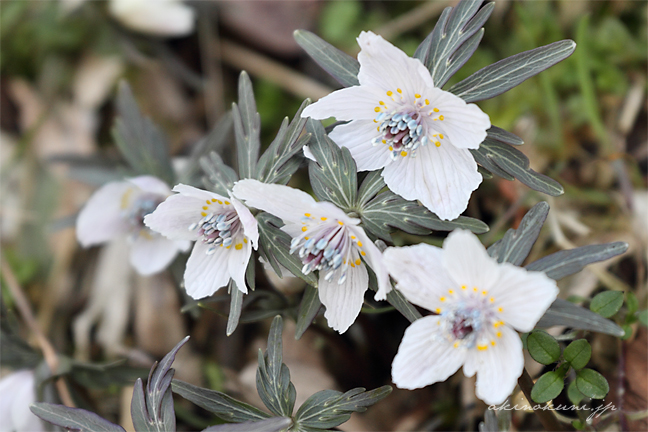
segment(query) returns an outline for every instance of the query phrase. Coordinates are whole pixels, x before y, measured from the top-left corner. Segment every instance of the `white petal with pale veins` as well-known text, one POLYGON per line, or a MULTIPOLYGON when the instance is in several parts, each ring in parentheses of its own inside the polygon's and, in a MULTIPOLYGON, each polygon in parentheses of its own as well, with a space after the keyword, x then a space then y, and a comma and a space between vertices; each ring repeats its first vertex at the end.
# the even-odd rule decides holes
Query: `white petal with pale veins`
POLYGON ((133 266, 140 275, 149 275, 157 273, 165 269, 173 260, 178 252, 178 244, 174 241, 164 237, 156 233, 149 232, 147 229, 143 233, 139 235, 131 246, 130 261, 133 266))
POLYGON ((122 216, 122 212, 127 209, 133 195, 138 194, 137 187, 125 181, 107 183, 93 194, 79 214, 76 225, 76 231, 79 242, 85 247, 105 242, 117 236, 127 234, 131 226, 122 216))
POLYGON ((340 333, 344 333, 356 319, 361 309, 364 302, 364 294, 368 286, 368 276, 366 268, 362 265, 347 269, 347 278, 343 284, 337 284, 337 277, 333 277, 331 281, 325 281, 323 271, 320 275, 318 286, 320 302, 326 307, 325 316, 329 326, 340 333))
POLYGON ((195 299, 200 299, 211 295, 221 288, 227 285, 230 279, 228 254, 229 250, 224 247, 216 247, 215 252, 211 255, 206 254, 207 250, 210 246, 201 241, 197 241, 189 258, 185 269, 184 278, 185 287, 188 295, 195 299))
POLYGON ((382 144, 375 146, 370 141, 381 134, 376 129, 376 124, 371 120, 355 120, 346 124, 337 126, 331 132, 329 136, 339 147, 347 147, 356 163, 357 171, 370 171, 382 168, 391 162, 391 157, 386 145, 382 144))

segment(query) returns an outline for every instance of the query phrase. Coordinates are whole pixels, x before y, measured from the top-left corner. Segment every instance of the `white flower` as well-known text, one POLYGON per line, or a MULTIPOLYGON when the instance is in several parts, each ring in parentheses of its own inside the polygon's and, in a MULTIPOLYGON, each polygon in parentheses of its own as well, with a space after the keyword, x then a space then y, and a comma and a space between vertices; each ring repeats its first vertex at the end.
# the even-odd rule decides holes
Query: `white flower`
POLYGON ((360 85, 338 90, 309 106, 303 111, 302 116, 323 119, 333 116, 342 121, 352 121, 336 127, 329 135, 337 144, 348 148, 356 162, 358 171, 376 170, 384 167, 382 174, 389 188, 406 199, 419 201, 442 219, 456 219, 466 208, 470 195, 482 181, 475 161, 468 149, 476 149, 486 136, 486 130, 491 126, 489 117, 473 104, 466 104, 461 98, 435 87, 428 69, 417 59, 411 58, 381 37, 369 32, 362 32, 357 39, 362 51, 357 55, 361 67, 358 76, 360 85))
POLYGON ((0 380, 0 420, 0 432, 24 432, 45 431, 44 426, 40 419, 30 411, 29 406, 36 401, 34 374, 32 370, 18 370, 6 376, 0 380))
POLYGON ((111 0, 109 4, 109 12, 125 26, 133 30, 158 36, 183 36, 187 35, 193 31, 195 18, 193 9, 178 0, 111 0))
POLYGON ((302 270, 304 274, 319 270, 318 288, 320 300, 326 308, 325 316, 330 327, 341 333, 345 332, 358 316, 364 301, 364 294, 368 287, 368 275, 363 259, 367 262, 377 275, 379 288, 376 299, 383 300, 390 289, 387 273, 382 263, 382 254, 367 236, 362 228, 358 226, 360 220, 348 217, 339 207, 327 202, 317 202, 305 192, 286 186, 262 183, 256 180, 246 179, 237 182, 233 189, 234 195, 250 206, 270 213, 282 219, 286 225, 280 228, 292 237, 290 253, 297 252, 304 265, 302 270))
POLYGON ((178 183, 172 190, 179 193, 171 196, 152 213, 145 217, 145 225, 171 239, 197 241, 187 262, 184 277, 186 291, 192 298, 197 299, 209 296, 233 279, 240 291, 246 294, 245 274, 252 251, 252 246, 257 249, 258 231, 256 219, 246 207, 233 197, 226 198, 217 194, 178 183))
POLYGON ((469 377, 477 373, 476 395, 489 404, 500 404, 512 392, 523 369, 522 343, 516 331, 529 332, 555 299, 558 292, 555 282, 540 272, 531 272, 508 263, 498 263, 490 257, 475 235, 467 231, 454 230, 444 242, 443 249, 425 244, 398 248, 388 248, 384 254, 384 261, 390 273, 398 282, 397 287, 412 303, 438 313, 417 320, 407 329, 392 366, 392 377, 395 384, 400 388, 414 389, 445 380, 463 366, 464 374, 469 377))
POLYGON ((153 176, 140 176, 122 181, 112 182, 103 186, 93 194, 79 214, 76 225, 77 239, 84 247, 104 243, 122 236, 127 236, 131 244, 130 261, 134 268, 142 275, 149 275, 159 272, 168 266, 179 251, 186 251, 191 244, 185 241, 179 242, 171 241, 149 230, 143 223, 144 216, 153 211, 171 192, 167 184, 153 176))

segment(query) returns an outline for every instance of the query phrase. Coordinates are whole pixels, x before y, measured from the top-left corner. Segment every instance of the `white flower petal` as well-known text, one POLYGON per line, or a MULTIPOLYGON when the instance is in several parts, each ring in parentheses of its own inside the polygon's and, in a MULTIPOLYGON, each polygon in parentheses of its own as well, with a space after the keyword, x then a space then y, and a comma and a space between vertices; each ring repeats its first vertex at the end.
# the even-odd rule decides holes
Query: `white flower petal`
MULTIPOLYGON (((358 78, 361 85, 376 87, 385 91, 391 91, 395 93, 394 98, 398 96, 397 89, 401 89, 405 100, 414 100, 415 93, 424 93, 427 88, 435 87, 433 81, 427 68, 417 59, 412 58, 381 37, 371 32, 362 32, 357 39, 362 51, 357 55, 360 66, 358 78)), ((381 97, 387 97, 384 93, 381 97)))
POLYGON ((156 177, 152 176, 145 175, 127 179, 127 181, 135 185, 143 191, 163 196, 164 197, 171 195, 171 190, 167 184, 163 181, 156 177))
POLYGON ((228 269, 230 276, 234 281, 238 289, 246 295, 248 291, 246 284, 245 276, 252 251, 249 241, 248 243, 242 242, 244 243, 233 243, 229 250, 229 256, 228 269), (240 249, 236 248, 240 245, 240 249))
POLYGON ((330 282, 324 279, 324 272, 320 272, 320 276, 318 286, 320 302, 326 307, 325 316, 329 326, 340 333, 344 333, 353 323, 360 312, 364 301, 364 294, 368 287, 368 274, 366 268, 362 264, 347 269, 347 278, 343 284, 337 284, 338 276, 334 275, 330 282))
POLYGON ((248 208, 230 194, 230 200, 239 217, 240 222, 243 226, 244 233, 247 238, 251 241, 255 249, 257 248, 259 235, 258 230, 258 225, 256 220, 248 208))
POLYGON ((378 284, 378 290, 375 296, 375 300, 385 300, 387 295, 392 289, 387 269, 383 261, 383 255, 380 251, 366 234, 362 228, 358 227, 352 227, 351 230, 360 241, 358 244, 359 249, 367 254, 363 256, 376 275, 378 284))
POLYGON ((41 431, 45 429, 40 419, 30 411, 29 405, 36 402, 35 383, 33 370, 18 370, 6 376, 0 380, 0 417, 3 421, 0 425, 0 431, 14 432, 41 431))
POLYGON ((156 1, 144 0, 111 0, 109 3, 109 12, 125 26, 137 31, 158 36, 183 36, 192 32, 194 27, 194 13, 193 9, 176 0, 160 0, 156 1))
POLYGON ((472 350, 468 355, 477 357, 470 360, 477 364, 476 396, 488 404, 500 404, 512 393, 523 370, 524 360, 522 349, 522 343, 517 333, 506 325, 500 328, 502 336, 496 339, 496 344, 483 351, 472 350))
POLYGON ((307 144, 302 147, 304 157, 308 159, 316 162, 316 159, 314 155, 307 144))
POLYGON ((424 118, 429 128, 441 133, 445 135, 446 140, 441 142, 447 145, 449 140, 450 144, 457 148, 464 149, 477 149, 486 137, 486 130, 491 127, 489 116, 482 111, 476 104, 468 104, 462 99, 448 92, 436 88, 434 100, 431 99, 431 105, 439 109, 439 114, 443 115, 444 120, 431 120, 437 116, 424 118))
POLYGON ((443 258, 443 264, 451 278, 459 285, 465 285, 469 288, 477 287, 480 291, 485 290, 490 292, 497 282, 500 275, 501 268, 495 260, 490 257, 476 235, 466 230, 457 229, 451 233, 445 240, 443 246, 444 253, 443 258))
POLYGON ((445 306, 439 299, 447 294, 449 289, 454 289, 458 285, 449 278, 446 270, 443 266, 443 259, 444 251, 440 248, 422 243, 417 245, 405 247, 388 247, 383 255, 383 260, 389 272, 398 283, 397 288, 411 302, 432 311, 445 306))
POLYGON ((286 186, 264 183, 251 179, 245 179, 236 182, 233 188, 233 192, 234 196, 243 201, 248 206, 262 210, 277 216, 285 222, 299 223, 305 212, 312 212, 316 205, 315 201, 308 193, 286 186))
POLYGON ((145 225, 168 238, 176 240, 195 240, 197 237, 197 230, 189 230, 189 226, 199 221, 202 217, 200 213, 205 202, 204 199, 182 194, 176 194, 169 197, 156 208, 155 211, 145 216, 144 221, 145 225))
POLYGON ((532 272, 508 263, 504 263, 499 266, 500 274, 496 284, 490 289, 489 294, 494 300, 494 308, 503 308, 499 315, 504 322, 522 332, 531 331, 535 325, 556 298, 559 291, 554 281, 541 272, 532 272))
POLYGON ((478 187, 483 179, 477 170, 477 165, 473 157, 468 150, 456 148, 450 144, 444 143, 438 148, 433 143, 429 143, 417 150, 416 157, 406 156, 386 166, 382 174, 388 187, 394 192, 408 200, 419 200, 423 205, 442 219, 447 220, 454 220, 466 209, 471 193, 478 187))
POLYGON ((176 242, 163 237, 158 234, 143 230, 131 246, 130 261, 133 266, 140 275, 151 275, 159 272, 165 269, 173 260, 179 251, 176 242))
POLYGON ((218 194, 183 184, 178 184, 173 188, 173 192, 176 192, 186 196, 197 198, 201 200, 208 200, 215 199, 223 201, 228 201, 228 198, 222 196, 218 194))
POLYGON ((108 183, 96 191, 90 198, 79 214, 76 223, 76 231, 78 240, 84 247, 105 242, 117 236, 125 234, 130 230, 131 226, 122 216, 122 212, 127 209, 133 197, 138 194, 137 187, 126 181, 108 183))
POLYGON ((336 126, 328 136, 340 147, 347 147, 356 163, 358 171, 370 171, 382 168, 391 162, 391 157, 386 145, 382 145, 374 146, 370 140, 380 135, 375 122, 366 120, 355 120, 345 124, 336 126))
POLYGON ((305 108, 300 116, 304 118, 309 117, 319 120, 326 119, 330 117, 334 117, 340 121, 356 119, 373 120, 377 114, 375 110, 381 100, 387 98, 381 90, 358 86, 354 86, 337 90, 305 108))
POLYGON ((451 343, 440 335, 437 316, 427 316, 416 321, 407 328, 392 365, 392 379, 398 388, 413 389, 420 388, 446 379, 457 371, 464 362, 466 351, 460 348, 454 348, 451 343))
POLYGON ((205 253, 210 246, 201 241, 197 241, 187 262, 184 275, 185 287, 188 295, 195 299, 200 299, 211 295, 228 283, 230 279, 229 264, 229 254, 230 250, 223 247, 216 247, 215 251, 211 256, 205 253))

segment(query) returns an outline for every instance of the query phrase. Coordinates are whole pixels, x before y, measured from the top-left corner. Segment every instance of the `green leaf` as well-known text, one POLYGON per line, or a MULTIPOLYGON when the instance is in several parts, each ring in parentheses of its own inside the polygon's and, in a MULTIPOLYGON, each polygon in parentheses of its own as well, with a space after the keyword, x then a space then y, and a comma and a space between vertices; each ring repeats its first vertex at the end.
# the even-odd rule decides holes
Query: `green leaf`
POLYGON ((648 327, 648 310, 643 310, 638 313, 637 316, 641 324, 648 327))
POLYGON ((307 99, 302 103, 289 125, 287 116, 283 121, 276 137, 264 153, 259 160, 257 168, 256 178, 262 182, 267 183, 286 184, 299 166, 301 161, 301 157, 295 157, 310 140, 310 134, 302 134, 307 118, 301 118, 301 113, 305 107, 310 104, 310 100, 307 99))
POLYGON ((554 280, 558 280, 580 271, 588 264, 606 260, 623 253, 627 250, 628 244, 624 242, 614 242, 600 245, 590 245, 568 250, 560 251, 533 262, 525 267, 528 271, 541 271, 554 280))
POLYGON ((203 183, 207 189, 219 194, 225 197, 229 196, 229 192, 232 188, 234 183, 239 179, 235 171, 224 163, 219 155, 215 152, 211 152, 209 155, 200 159, 200 164, 206 175, 203 179, 203 183))
POLYGON ((541 202, 537 204, 526 213, 517 229, 509 229, 506 233, 503 238, 488 248, 489 255, 494 258, 500 263, 505 262, 518 266, 525 260, 538 237, 549 211, 549 205, 545 202, 541 202))
POLYGON ((599 373, 591 369, 588 368, 577 371, 577 376, 575 382, 578 389, 584 395, 593 399, 603 399, 609 391, 609 386, 606 379, 599 373))
POLYGON ((234 123, 237 148, 237 155, 240 178, 252 178, 256 170, 256 166, 260 148, 260 117, 257 110, 251 81, 247 73, 242 71, 239 77, 238 88, 238 96, 239 104, 233 103, 232 108, 232 112, 234 123))
POLYGON ((281 316, 276 316, 273 321, 270 330, 268 338, 268 346, 265 355, 259 349, 259 354, 258 358, 259 366, 256 376, 257 390, 263 402, 270 411, 279 416, 292 416, 296 395, 295 389, 293 385, 290 381, 290 372, 286 366, 282 361, 282 333, 283 325, 281 316))
POLYGON ((537 403, 545 403, 555 398, 560 394, 564 387, 564 380, 562 376, 556 372, 551 371, 544 374, 537 380, 532 389, 531 394, 531 398, 537 403))
POLYGON ((422 316, 414 306, 410 303, 407 300, 401 292, 394 288, 388 293, 386 298, 389 303, 393 306, 406 318, 411 322, 413 322, 418 319, 422 317, 422 316))
POLYGON ((483 68, 450 88, 449 91, 468 102, 473 102, 491 98, 503 93, 520 84, 527 79, 563 60, 572 54, 576 46, 575 42, 571 40, 563 40, 509 57, 483 68))
POLYGON ((638 310, 639 304, 636 295, 632 292, 627 292, 626 295, 626 301, 627 313, 628 315, 632 315, 638 310))
POLYGON ((259 235, 259 251, 265 261, 270 264, 277 275, 282 276, 282 272, 279 263, 294 275, 302 279, 312 286, 317 286, 317 279, 312 272, 305 276, 301 271, 303 266, 301 260, 295 255, 289 253, 290 249, 291 237, 278 227, 282 224, 281 220, 268 213, 262 212, 256 216, 258 225, 259 235))
POLYGON ((226 424, 211 426, 203 430, 203 432, 276 432, 287 431, 292 425, 292 419, 287 417, 273 417, 257 421, 234 424, 226 424))
POLYGON ((326 71, 345 87, 360 85, 357 77, 360 67, 358 61, 352 57, 336 48, 316 35, 306 30, 296 30, 293 35, 297 43, 326 71))
POLYGON ((580 403, 585 397, 578 389, 574 380, 568 386, 567 391, 567 395, 570 401, 573 405, 578 406, 580 403))
POLYGON ((139 432, 149 431, 153 432, 174 431, 176 425, 173 401, 170 385, 175 371, 171 366, 179 349, 189 340, 188 335, 174 347, 160 362, 156 362, 151 369, 145 391, 141 379, 136 380, 131 406, 131 413, 134 427, 139 432))
POLYGON ((231 296, 230 303, 230 307, 226 331, 226 335, 229 336, 234 332, 238 325, 240 319, 242 308, 243 298, 244 294, 238 288, 233 279, 230 285, 231 296))
POLYGON ((71 431, 88 432, 125 432, 125 429, 102 418, 96 414, 82 409, 72 408, 62 405, 53 404, 42 402, 36 402, 29 406, 32 412, 43 420, 71 431))
POLYGON ((534 330, 529 335, 527 339, 527 346, 530 356, 539 363, 546 365, 556 362, 559 358, 561 353, 560 346, 556 340, 550 335, 544 331, 534 330))
POLYGON ((227 111, 211 130, 208 135, 203 138, 194 146, 187 164, 187 168, 181 173, 180 183, 185 183, 190 184, 194 183, 192 178, 197 174, 201 158, 208 156, 212 152, 218 153, 222 151, 225 146, 230 140, 231 131, 233 123, 231 112, 227 111))
POLYGON ((623 304, 623 292, 617 291, 606 291, 596 295, 592 300, 590 304, 590 310, 600 315, 605 318, 608 318, 616 314, 620 309, 623 304))
POLYGON ((587 424, 580 420, 573 420, 571 423, 573 427, 577 430, 585 430, 587 424))
POLYGON ((225 421, 238 423, 243 422, 260 420, 271 417, 270 415, 253 406, 237 400, 224 393, 195 386, 185 382, 177 380, 173 380, 171 384, 172 391, 200 407, 214 414, 225 421))
POLYGON ((381 191, 386 185, 382 176, 382 170, 378 170, 376 171, 372 171, 367 174, 360 186, 356 202, 356 208, 361 208, 381 191))
POLYGON ((299 309, 297 317, 297 321, 295 335, 295 339, 300 339, 303 334, 310 325, 320 310, 322 305, 319 297, 317 288, 309 285, 305 289, 299 309))
POLYGON ((566 361, 569 362, 572 367, 577 370, 585 367, 589 361, 591 356, 591 347, 588 341, 584 339, 577 339, 570 343, 565 349, 563 353, 563 356, 566 361))
POLYGON ((632 326, 631 326, 627 324, 623 324, 622 327, 625 333, 621 338, 621 340, 628 340, 632 336, 633 332, 632 326))
POLYGON ((562 299, 556 299, 536 325, 536 327, 545 328, 555 326, 566 326, 574 329, 587 330, 608 334, 619 337, 624 335, 623 329, 614 323, 589 310, 571 303, 562 299))
POLYGON ((338 426, 348 420, 353 412, 361 412, 365 411, 367 407, 376 403, 390 394, 392 390, 391 386, 385 386, 366 392, 364 388, 357 388, 350 390, 343 394, 341 392, 333 390, 324 390, 316 393, 309 397, 302 405, 296 413, 295 420, 298 425, 316 429, 330 429, 338 426))
POLYGON ((482 161, 487 160, 491 164, 484 167, 490 171, 493 164, 502 170, 532 189, 553 196, 558 196, 564 193, 563 187, 556 181, 542 174, 536 172, 529 168, 529 160, 522 152, 512 146, 499 141, 493 140, 487 137, 480 145, 478 149, 470 150, 474 157, 482 161))
POLYGON ((129 164, 140 174, 146 174, 158 177, 169 184, 175 184, 175 175, 171 163, 169 152, 169 145, 166 137, 158 127, 149 119, 143 116, 127 83, 123 80, 119 86, 116 102, 118 115, 112 131, 115 142, 129 164))
POLYGON ((437 22, 433 30, 417 49, 414 56, 422 61, 425 66, 429 69, 435 86, 441 88, 456 71, 472 56, 483 36, 484 31, 482 27, 494 9, 494 3, 489 3, 480 9, 483 0, 463 1, 453 8, 446 8, 437 22))
POLYGON ((512 133, 500 128, 496 126, 491 126, 487 131, 487 137, 493 140, 512 145, 523 145, 524 141, 519 137, 512 133))
POLYGON ((462 216, 452 221, 442 220, 423 206, 413 201, 408 201, 390 191, 386 191, 381 193, 359 210, 361 219, 365 228, 378 237, 390 241, 389 235, 391 227, 399 229, 411 234, 422 235, 427 235, 433 231, 451 231, 458 228, 467 229, 476 233, 488 232, 488 226, 479 220, 462 216))
POLYGON ((341 148, 328 137, 320 121, 309 119, 306 126, 311 135, 311 143, 309 147, 318 162, 309 161, 309 174, 314 193, 321 201, 330 201, 345 210, 352 209, 356 201, 357 187, 357 172, 356 165, 347 147, 341 148))

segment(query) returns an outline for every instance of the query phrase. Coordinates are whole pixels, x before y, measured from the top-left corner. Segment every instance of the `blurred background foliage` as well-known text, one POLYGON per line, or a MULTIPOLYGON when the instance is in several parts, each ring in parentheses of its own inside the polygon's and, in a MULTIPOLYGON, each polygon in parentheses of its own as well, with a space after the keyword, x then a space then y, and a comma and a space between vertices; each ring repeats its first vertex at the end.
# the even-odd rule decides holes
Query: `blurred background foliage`
MULTIPOLYGON (((82 356, 73 342, 72 324, 88 303, 99 249, 83 250, 77 245, 73 227, 76 214, 96 186, 127 175, 109 132, 115 118, 114 93, 120 77, 128 81, 142 110, 169 135, 173 155, 186 156, 236 99, 236 80, 242 68, 250 73, 262 122, 262 144, 267 147, 285 116, 292 116, 306 96, 315 100, 339 86, 301 51, 292 38, 293 29, 307 28, 353 56, 359 51, 355 39, 361 30, 374 30, 411 55, 451 1, 313 1, 186 2, 196 10, 196 28, 186 37, 159 38, 131 30, 109 14, 107 2, 14 1, 0 1, 1 200, 3 273, 10 270, 32 303, 38 322, 59 352, 78 362, 101 362, 126 357, 132 365, 147 367, 186 334, 192 334, 191 353, 176 362, 180 378, 240 394, 256 405, 249 370, 257 346, 264 340, 269 321, 240 326, 233 336, 225 338, 226 296, 215 297, 207 309, 199 311, 166 273, 147 282, 134 276, 120 346, 105 346, 93 332, 88 351, 82 356), (190 313, 180 314, 182 304, 190 313)), ((504 57, 569 37, 579 44, 573 56, 501 96, 478 103, 495 124, 524 138, 522 149, 536 171, 549 175, 565 186, 565 195, 551 200, 550 220, 530 256, 530 261, 562 248, 613 241, 628 241, 631 249, 626 255, 561 283, 563 297, 587 298, 604 288, 633 292, 640 310, 646 309, 646 247, 648 239, 646 68, 648 51, 645 1, 527 1, 499 0, 478 51, 445 87, 504 57)), ((343 337, 332 333, 321 321, 299 341, 288 342, 286 357, 296 384, 346 389, 356 386, 374 388, 389 382, 389 366, 407 323, 398 313, 365 313, 343 337)), ((473 430, 483 411, 459 376, 447 382, 414 392, 396 391, 369 418, 358 415, 342 427, 346 430, 413 430, 452 429, 473 430)), ((646 329, 633 324, 631 337, 620 345, 605 336, 592 335, 593 362, 612 384, 611 400, 618 405, 621 396, 628 412, 646 412, 646 376, 627 376, 646 361, 646 329)), ((486 181, 473 196, 466 215, 482 219, 492 227, 481 239, 488 245, 500 238, 535 203, 546 198, 518 183, 495 179, 486 181)), ((122 387, 99 385, 106 377, 76 364, 74 399, 111 420, 120 419, 122 387)), ((259 270, 256 295, 248 298, 255 312, 282 309, 289 316, 298 304, 301 283, 274 283, 259 270)), ((14 302, 4 279, 2 286, 3 327, 34 343, 25 326, 15 325, 14 302)), ((178 402, 179 427, 190 430, 212 420, 207 413, 178 402)), ((393 239, 396 244, 424 241, 441 244, 443 232, 436 237, 423 239, 401 233, 393 239)), ((515 428, 530 430, 537 426, 532 417, 513 413, 515 428)), ((302 167, 290 184, 308 189, 308 171, 302 167)), ((117 383, 132 377, 132 369, 109 368, 117 383)), ((220 151, 225 161, 232 163, 233 141, 220 151)), ((646 425, 645 416, 638 415, 631 427, 646 425)), ((177 280, 184 266, 181 261, 172 268, 177 280)), ((367 312, 378 305, 367 299, 367 312)), ((104 320, 115 318, 107 311, 104 320)))

